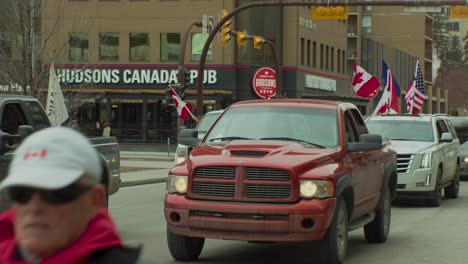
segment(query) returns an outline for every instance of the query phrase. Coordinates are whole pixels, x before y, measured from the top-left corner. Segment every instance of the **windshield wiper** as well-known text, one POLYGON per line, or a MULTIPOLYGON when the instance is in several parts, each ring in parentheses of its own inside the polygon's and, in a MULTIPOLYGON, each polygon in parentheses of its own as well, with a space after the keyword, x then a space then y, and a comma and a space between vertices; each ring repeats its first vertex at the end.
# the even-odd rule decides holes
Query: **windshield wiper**
POLYGON ((304 140, 294 138, 284 137, 269 137, 265 138, 261 138, 258 140, 280 140, 293 141, 297 142, 304 143, 315 146, 319 148, 325 148, 324 146, 314 143, 309 142, 304 140))
POLYGON ((251 138, 241 137, 233 136, 229 136, 231 137, 221 137, 210 139, 209 142, 212 142, 216 140, 228 141, 237 140, 252 140, 251 138))

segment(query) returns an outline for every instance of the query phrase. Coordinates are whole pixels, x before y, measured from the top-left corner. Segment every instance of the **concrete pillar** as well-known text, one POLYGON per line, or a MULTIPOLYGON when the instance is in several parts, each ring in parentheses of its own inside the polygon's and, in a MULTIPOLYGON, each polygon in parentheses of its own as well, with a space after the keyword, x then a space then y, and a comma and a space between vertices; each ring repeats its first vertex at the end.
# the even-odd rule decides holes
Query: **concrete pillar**
POLYGON ((436 112, 434 113, 441 113, 441 88, 436 88, 436 112))
POLYGON ((445 106, 444 104, 445 108, 444 106, 444 112, 445 114, 449 114, 449 93, 448 89, 445 89, 444 92, 445 106))
POLYGON ((433 113, 432 105, 433 105, 432 95, 433 93, 433 87, 431 86, 427 86, 427 98, 428 98, 425 103, 427 104, 426 112, 424 113, 433 113))
POLYGON ((109 123, 109 125, 111 124, 112 114, 112 103, 110 94, 106 94, 106 119, 109 123))

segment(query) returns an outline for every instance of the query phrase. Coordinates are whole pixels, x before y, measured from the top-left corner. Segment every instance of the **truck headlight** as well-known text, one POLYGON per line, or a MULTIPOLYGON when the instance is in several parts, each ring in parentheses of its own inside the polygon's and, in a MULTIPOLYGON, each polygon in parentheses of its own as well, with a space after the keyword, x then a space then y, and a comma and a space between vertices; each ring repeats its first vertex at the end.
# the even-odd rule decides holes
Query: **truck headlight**
POLYGON ((465 157, 464 160, 465 163, 468 163, 468 157, 465 157))
POLYGON ((420 167, 423 168, 428 168, 432 166, 432 153, 425 153, 427 154, 423 154, 420 167))
POLYGON ((334 193, 334 186, 332 182, 328 181, 303 180, 301 180, 300 183, 300 196, 304 198, 323 198, 332 197, 334 193))
POLYGON ((186 176, 169 175, 166 184, 166 190, 170 193, 178 193, 183 194, 187 193, 188 179, 188 177, 186 176))

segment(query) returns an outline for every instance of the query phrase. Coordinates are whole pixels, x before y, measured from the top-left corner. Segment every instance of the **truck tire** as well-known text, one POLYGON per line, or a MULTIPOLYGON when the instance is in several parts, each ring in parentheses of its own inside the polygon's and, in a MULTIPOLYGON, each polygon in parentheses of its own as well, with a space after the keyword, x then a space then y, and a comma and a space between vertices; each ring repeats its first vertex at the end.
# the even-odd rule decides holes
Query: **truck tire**
POLYGON ((442 170, 439 166, 438 170, 437 175, 435 188, 432 194, 432 198, 429 201, 429 205, 433 207, 440 207, 442 199, 442 170))
POLYGON ((345 202, 343 198, 339 197, 337 201, 336 209, 334 217, 328 229, 328 231, 323 241, 321 241, 321 263, 334 264, 340 264, 344 263, 348 245, 348 210, 345 202))
POLYGON ((377 211, 374 220, 368 224, 364 226, 364 232, 366 240, 370 243, 382 243, 386 241, 388 237, 390 228, 391 216, 391 196, 390 192, 387 188, 382 195, 384 199, 377 211))
POLYGON ((196 260, 199 256, 204 246, 205 238, 191 237, 179 235, 172 233, 167 226, 167 239, 168 247, 172 256, 175 260, 184 261, 192 261, 196 260))
POLYGON ((455 173, 454 178, 451 185, 445 188, 444 189, 445 198, 454 199, 458 198, 459 194, 460 175, 459 174, 459 165, 457 164, 455 173))

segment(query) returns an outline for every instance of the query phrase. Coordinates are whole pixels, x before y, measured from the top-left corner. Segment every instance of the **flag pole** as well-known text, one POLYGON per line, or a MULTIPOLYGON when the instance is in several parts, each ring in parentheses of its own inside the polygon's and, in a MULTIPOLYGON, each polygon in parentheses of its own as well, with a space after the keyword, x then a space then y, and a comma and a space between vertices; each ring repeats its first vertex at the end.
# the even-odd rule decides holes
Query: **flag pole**
MULTIPOLYGON (((413 90, 413 93, 411 97, 411 101, 410 114, 413 114, 413 110, 414 100, 415 93, 413 90)), ((416 82, 417 82, 417 77, 416 79, 417 73, 417 71, 419 63, 419 58, 416 63, 415 72, 414 76, 415 76, 413 81, 416 82)), ((412 89, 416 89, 416 83, 414 83, 414 88, 412 89)))

